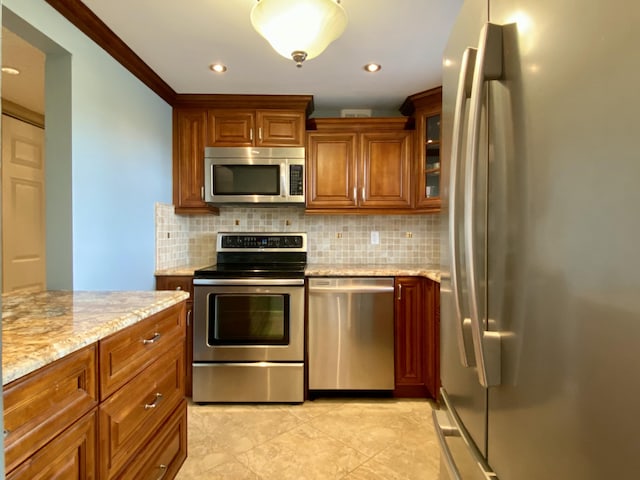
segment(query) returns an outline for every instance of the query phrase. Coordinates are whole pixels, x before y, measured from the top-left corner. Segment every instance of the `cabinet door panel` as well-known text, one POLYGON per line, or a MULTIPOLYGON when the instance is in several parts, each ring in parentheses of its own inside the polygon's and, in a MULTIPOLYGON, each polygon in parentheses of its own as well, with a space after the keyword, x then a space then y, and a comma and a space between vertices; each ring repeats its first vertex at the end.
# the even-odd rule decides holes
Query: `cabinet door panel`
POLYGON ((361 147, 362 166, 361 179, 361 193, 360 206, 364 208, 411 208, 410 180, 411 162, 411 132, 406 132, 386 132, 366 133, 362 134, 361 147))
POLYGON ((4 427, 8 433, 4 440, 5 464, 8 472, 57 435, 61 431, 98 403, 98 392, 96 374, 96 349, 94 344, 69 355, 35 372, 8 384, 3 388, 4 410, 4 427))
POLYGON ((156 276, 156 290, 174 290, 181 289, 189 292, 191 296, 186 302, 186 323, 185 356, 185 394, 188 398, 192 396, 192 374, 193 352, 193 276, 156 276))
POLYGON ((100 405, 99 413, 100 431, 101 478, 111 478, 129 461, 132 454, 140 449, 183 399, 184 389, 184 343, 175 343, 172 347, 148 368, 100 405))
POLYGON ((259 130, 256 143, 257 146, 304 146, 305 119, 305 115, 299 112, 273 111, 258 111, 256 115, 256 122, 259 130))
POLYGON ((97 480, 96 429, 96 414, 95 410, 78 421, 6 476, 7 480, 59 479, 78 480, 97 480))
POLYGON ((427 280, 425 285, 426 287, 425 296, 426 322, 426 344, 427 348, 425 380, 426 385, 431 397, 438 400, 440 384, 439 369, 439 344, 440 304, 439 306, 440 288, 440 284, 431 280, 427 280))
POLYGON ((253 146, 254 142, 254 132, 255 128, 254 121, 255 117, 253 111, 210 110, 208 113, 208 123, 207 146, 253 146))
POLYGON ((357 135, 353 133, 336 134, 332 133, 312 133, 308 134, 307 149, 307 208, 321 208, 356 207, 357 164, 356 153, 357 135))
POLYGON ((100 371, 100 399, 104 400, 149 365, 154 362, 160 353, 166 351, 167 346, 177 339, 184 343, 185 329, 185 304, 181 303, 164 310, 132 326, 100 340, 99 345, 100 371))
POLYGON ((137 456, 118 477, 119 480, 127 480, 131 479, 142 480, 155 480, 165 478, 174 478, 187 456, 187 409, 186 404, 184 400, 170 417, 162 428, 146 447, 143 454, 137 456))
POLYGON ((202 198, 202 188, 204 184, 204 142, 206 130, 206 111, 199 109, 193 110, 174 110, 174 185, 173 200, 176 208, 200 208, 206 210, 206 205, 202 198))

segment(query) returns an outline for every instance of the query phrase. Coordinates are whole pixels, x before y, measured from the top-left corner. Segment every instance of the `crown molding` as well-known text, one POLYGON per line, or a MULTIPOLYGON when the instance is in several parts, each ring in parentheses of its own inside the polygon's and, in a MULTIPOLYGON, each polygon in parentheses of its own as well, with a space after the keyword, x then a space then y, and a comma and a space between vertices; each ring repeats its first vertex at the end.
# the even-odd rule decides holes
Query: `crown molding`
POLYGON ((45 0, 46 2, 103 49, 166 102, 173 106, 176 96, 176 92, 156 73, 121 39, 80 0, 45 0))

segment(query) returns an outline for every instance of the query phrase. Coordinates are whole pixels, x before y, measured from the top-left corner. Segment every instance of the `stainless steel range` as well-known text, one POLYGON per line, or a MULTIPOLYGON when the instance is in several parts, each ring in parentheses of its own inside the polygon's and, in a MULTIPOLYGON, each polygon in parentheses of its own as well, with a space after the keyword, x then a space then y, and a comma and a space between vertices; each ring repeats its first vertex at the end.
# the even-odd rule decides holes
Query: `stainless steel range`
POLYGON ((193 402, 304 402, 304 273, 307 256, 306 233, 219 233, 217 239, 217 264, 195 271, 194 278, 193 402))

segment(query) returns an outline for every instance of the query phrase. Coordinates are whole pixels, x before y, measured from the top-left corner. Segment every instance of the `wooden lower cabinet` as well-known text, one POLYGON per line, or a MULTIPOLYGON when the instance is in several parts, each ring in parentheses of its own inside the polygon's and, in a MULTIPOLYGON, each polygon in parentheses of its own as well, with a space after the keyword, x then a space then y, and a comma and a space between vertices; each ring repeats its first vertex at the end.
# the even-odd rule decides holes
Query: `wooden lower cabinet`
POLYGON ((186 303, 185 358, 185 394, 188 398, 192 396, 192 374, 193 352, 193 276, 181 275, 158 275, 156 278, 156 290, 180 290, 188 292, 190 296, 186 303))
POLYGON ((135 458, 118 476, 118 480, 155 480, 165 478, 174 478, 187 456, 187 418, 186 401, 183 400, 171 415, 160 432, 152 439, 143 453, 135 458))
POLYGON ((144 451, 143 447, 161 428, 169 414, 183 401, 184 395, 184 356, 182 343, 174 343, 170 350, 159 357, 155 362, 116 392, 100 405, 99 414, 101 469, 101 479, 106 480, 112 478, 135 457, 134 453, 144 451))
POLYGON ((4 441, 5 471, 10 472, 39 449, 44 446, 70 425, 98 404, 98 388, 96 378, 96 345, 92 344, 36 371, 7 384, 3 389, 5 437, 4 441))
POLYGON ((11 480, 55 479, 76 480, 97 480, 96 423, 96 409, 87 414, 42 448, 18 467, 7 474, 6 479, 11 480))
POLYGON ((439 339, 437 321, 439 315, 436 311, 436 293, 437 283, 429 279, 421 277, 396 277, 395 296, 395 383, 394 396, 399 397, 437 398, 439 378, 439 339))
POLYGON ((5 438, 6 478, 13 480, 50 479, 90 480, 174 478, 186 457, 186 403, 184 399, 184 339, 185 307, 180 303, 56 361, 3 387, 5 438))

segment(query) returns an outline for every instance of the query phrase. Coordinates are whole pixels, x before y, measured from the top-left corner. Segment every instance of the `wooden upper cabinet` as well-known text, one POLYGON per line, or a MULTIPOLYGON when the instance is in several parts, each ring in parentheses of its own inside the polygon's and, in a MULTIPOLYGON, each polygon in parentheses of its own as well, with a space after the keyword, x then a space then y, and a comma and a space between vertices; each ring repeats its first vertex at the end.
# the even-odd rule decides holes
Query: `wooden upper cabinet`
POLYGON ((173 191, 173 199, 176 213, 183 214, 217 213, 218 209, 203 202, 204 172, 204 150, 206 146, 241 147, 265 147, 304 146, 306 117, 313 111, 313 97, 309 95, 240 95, 178 94, 174 102, 173 191))
POLYGON ((435 212, 441 209, 441 195, 442 189, 441 178, 442 164, 445 160, 441 153, 441 132, 442 90, 440 86, 426 91, 415 94, 407 98, 401 108, 401 112, 406 115, 412 115, 415 120, 415 159, 414 172, 416 181, 414 190, 415 194, 414 200, 416 208, 435 212))
POLYGON ((174 109, 174 151, 173 174, 173 199, 177 214, 185 211, 202 213, 211 211, 211 208, 207 206, 203 199, 202 190, 204 183, 204 151, 207 120, 207 112, 203 109, 174 109))
POLYGON ((306 204, 307 208, 357 208, 357 173, 358 169, 357 156, 357 133, 312 132, 307 135, 307 185, 306 204))
POLYGON ((308 213, 378 213, 395 213, 411 211, 411 173, 413 132, 407 129, 407 121, 403 118, 334 119, 317 119, 310 123, 313 129, 307 132, 307 192, 306 205, 308 213))
POLYGON ((304 112, 271 110, 256 111, 256 120, 258 131, 258 136, 256 142, 256 146, 304 146, 305 138, 305 127, 306 117, 304 112))
POLYGON ((267 110, 249 111, 218 109, 208 111, 207 146, 254 146, 259 147, 304 146, 305 113, 300 111, 278 110, 267 110))
POLYGON ((384 132, 362 133, 361 140, 360 208, 411 208, 410 184, 412 131, 400 131, 398 132, 384 132))
POLYGON ((206 146, 253 146, 253 134, 255 127, 255 116, 253 112, 249 111, 217 110, 209 110, 207 117, 207 135, 206 146))

